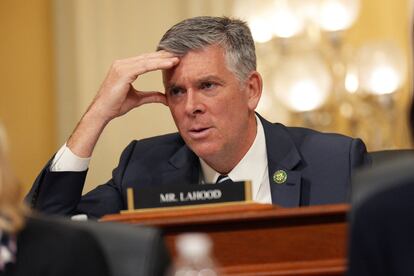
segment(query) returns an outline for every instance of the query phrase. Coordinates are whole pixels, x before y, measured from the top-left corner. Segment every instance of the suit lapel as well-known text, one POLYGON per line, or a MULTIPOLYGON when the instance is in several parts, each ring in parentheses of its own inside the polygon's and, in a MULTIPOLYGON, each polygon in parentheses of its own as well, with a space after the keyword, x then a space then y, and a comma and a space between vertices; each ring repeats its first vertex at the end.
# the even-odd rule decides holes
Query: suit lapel
POLYGON ((169 164, 173 167, 171 169, 166 171, 162 173, 162 178, 163 184, 168 185, 170 184, 173 185, 178 183, 197 184, 199 183, 200 171, 200 166, 198 157, 184 144, 169 160, 169 164))
MULTIPOLYGON (((273 124, 258 115, 262 123, 265 134, 268 163, 268 167, 269 179, 271 191, 272 203, 286 207, 294 207, 300 205, 301 186, 301 171, 296 169, 301 161, 301 157, 292 139, 287 132, 284 126, 280 124, 273 124), (274 174, 279 171, 282 171, 286 173, 287 178, 285 182, 278 184, 273 180, 274 174)), ((169 160, 170 168, 162 173, 160 179, 164 185, 172 185, 179 183, 198 184, 200 181, 200 165, 198 157, 184 144, 169 160)))
POLYGON ((267 121, 258 115, 263 125, 265 134, 268 164, 269 179, 272 197, 272 203, 278 205, 285 207, 294 207, 300 205, 301 185, 301 171, 295 169, 302 159, 292 139, 287 132, 284 126, 280 124, 273 124, 267 121), (273 179, 277 176, 282 176, 281 179, 273 179))

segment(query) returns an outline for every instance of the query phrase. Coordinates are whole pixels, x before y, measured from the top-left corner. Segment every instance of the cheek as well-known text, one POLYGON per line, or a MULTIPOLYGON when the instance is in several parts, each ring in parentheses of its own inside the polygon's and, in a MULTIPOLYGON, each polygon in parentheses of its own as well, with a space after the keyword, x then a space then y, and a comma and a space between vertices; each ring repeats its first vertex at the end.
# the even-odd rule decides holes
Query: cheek
POLYGON ((245 97, 237 96, 231 99, 225 107, 227 111, 228 112, 232 114, 237 117, 246 112, 250 107, 250 103, 245 97))

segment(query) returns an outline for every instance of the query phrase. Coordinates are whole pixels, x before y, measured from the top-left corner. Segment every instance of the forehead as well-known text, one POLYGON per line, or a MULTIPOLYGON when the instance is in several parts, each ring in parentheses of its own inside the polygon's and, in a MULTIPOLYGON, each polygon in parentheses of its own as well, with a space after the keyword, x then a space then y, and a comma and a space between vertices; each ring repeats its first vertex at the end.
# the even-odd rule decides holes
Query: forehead
POLYGON ((179 64, 171 69, 165 70, 163 73, 164 85, 178 84, 187 81, 200 79, 207 76, 212 76, 229 77, 229 74, 234 77, 233 73, 229 71, 225 56, 225 52, 222 47, 214 45, 202 48, 202 49, 190 51, 181 58, 179 64))

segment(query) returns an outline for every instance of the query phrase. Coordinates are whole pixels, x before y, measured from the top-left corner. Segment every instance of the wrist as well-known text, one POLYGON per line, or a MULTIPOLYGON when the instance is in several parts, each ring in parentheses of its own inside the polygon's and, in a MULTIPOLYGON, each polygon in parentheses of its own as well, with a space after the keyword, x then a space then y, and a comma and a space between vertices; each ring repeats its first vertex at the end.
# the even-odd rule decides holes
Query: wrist
POLYGON ((90 127, 100 129, 105 127, 105 126, 113 119, 108 116, 98 110, 98 109, 91 107, 85 113, 82 117, 80 123, 81 124, 85 124, 89 126, 90 127))
POLYGON ((97 142, 102 132, 109 121, 102 116, 98 113, 95 112, 91 109, 87 109, 89 110, 85 113, 67 142, 67 146, 73 153, 79 157, 86 158, 90 157, 97 142))

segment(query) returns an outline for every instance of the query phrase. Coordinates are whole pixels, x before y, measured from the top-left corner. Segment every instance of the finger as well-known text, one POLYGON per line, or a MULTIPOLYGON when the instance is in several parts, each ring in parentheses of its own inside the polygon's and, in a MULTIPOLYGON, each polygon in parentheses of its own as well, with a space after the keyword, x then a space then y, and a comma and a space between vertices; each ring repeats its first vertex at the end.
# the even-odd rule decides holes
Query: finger
POLYGON ((166 58, 179 57, 179 55, 163 50, 155 52, 142 54, 138 56, 131 57, 119 60, 117 61, 124 64, 126 64, 136 62, 142 60, 154 59, 161 58, 166 58))
POLYGON ((131 88, 128 97, 133 98, 134 98, 135 103, 136 101, 135 107, 137 107, 143 104, 150 103, 162 103, 167 106, 167 101, 166 96, 165 94, 158 91, 141 91, 135 90, 132 86, 131 88))
POLYGON ((154 91, 150 92, 135 92, 131 89, 127 97, 123 103, 123 104, 119 112, 118 116, 122 115, 128 112, 133 109, 138 107, 144 104, 153 103, 161 103, 165 105, 166 105, 166 99, 165 95, 159 92, 154 91))
POLYGON ((167 100, 165 94, 158 92, 153 91, 151 92, 140 92, 140 96, 141 98, 140 100, 141 104, 154 103, 161 103, 165 105, 167 105, 167 100))
POLYGON ((130 64, 124 66, 124 70, 130 73, 126 75, 132 74, 131 78, 135 79, 140 75, 149 72, 158 70, 162 70, 169 69, 175 66, 179 63, 180 59, 176 57, 173 57, 169 58, 155 58, 146 60, 138 61, 134 63, 130 64))
POLYGON ((173 67, 179 63, 179 60, 176 56, 171 58, 161 58, 138 61, 133 63, 122 64, 118 61, 113 64, 110 70, 106 79, 113 81, 118 79, 125 83, 131 83, 135 81, 138 77, 138 76, 148 72, 159 70, 169 69, 173 67))
POLYGON ((161 58, 166 57, 164 58, 173 57, 178 57, 181 55, 174 54, 174 53, 163 50, 159 50, 161 51, 158 51, 137 56, 136 59, 140 60, 141 59, 161 58))

